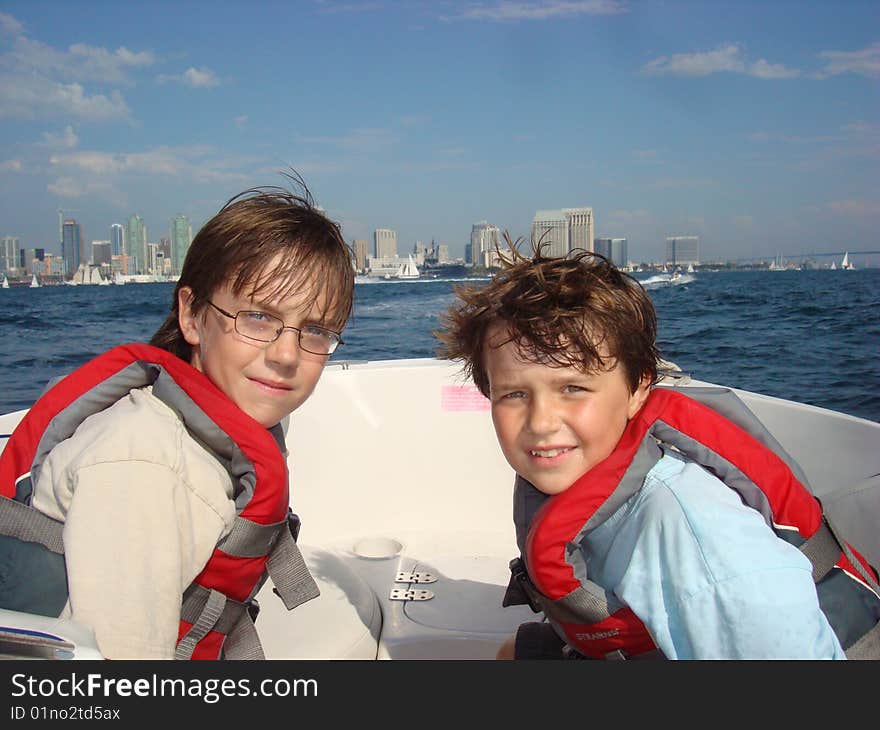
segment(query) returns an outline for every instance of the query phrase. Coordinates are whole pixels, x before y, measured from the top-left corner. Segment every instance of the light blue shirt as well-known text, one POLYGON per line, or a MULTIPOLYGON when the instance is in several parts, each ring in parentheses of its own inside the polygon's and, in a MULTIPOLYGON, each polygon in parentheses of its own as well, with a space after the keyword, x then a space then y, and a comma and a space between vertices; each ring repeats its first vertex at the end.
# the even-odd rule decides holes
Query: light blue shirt
POLYGON ((669 452, 647 474, 643 488, 585 539, 588 576, 636 612, 666 657, 680 659, 845 658, 845 654, 819 605, 809 560, 796 548, 776 537, 759 513, 741 502, 739 495, 701 467, 669 452))

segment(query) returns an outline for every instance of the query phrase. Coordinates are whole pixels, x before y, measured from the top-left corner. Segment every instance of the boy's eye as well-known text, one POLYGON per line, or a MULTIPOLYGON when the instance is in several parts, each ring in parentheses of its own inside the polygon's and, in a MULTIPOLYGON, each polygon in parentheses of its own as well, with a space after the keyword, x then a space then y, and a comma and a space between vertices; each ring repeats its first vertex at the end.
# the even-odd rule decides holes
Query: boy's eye
POLYGON ((569 384, 563 387, 563 392, 568 393, 573 393, 582 392, 586 390, 583 386, 573 384, 569 384))
POLYGON ((265 313, 256 311, 240 312, 240 315, 249 320, 256 323, 262 323, 276 319, 277 319, 265 313))
POLYGON ((502 399, 516 399, 525 397, 524 391, 512 391, 502 395, 502 399))

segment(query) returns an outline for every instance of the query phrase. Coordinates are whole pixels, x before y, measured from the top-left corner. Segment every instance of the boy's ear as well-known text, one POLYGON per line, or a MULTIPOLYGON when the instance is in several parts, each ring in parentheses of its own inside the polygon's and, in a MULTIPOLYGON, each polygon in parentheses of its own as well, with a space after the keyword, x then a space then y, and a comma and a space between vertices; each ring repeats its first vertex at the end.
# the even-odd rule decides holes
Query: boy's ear
POLYGON ((199 331, 199 323, 197 317, 193 312, 192 307, 193 294, 190 287, 182 287, 178 293, 178 320, 181 331, 187 343, 192 346, 198 345, 200 340, 199 331))
POLYGON ((650 378, 646 375, 641 380, 635 392, 631 394, 628 406, 628 420, 633 418, 639 411, 644 404, 650 392, 650 378))

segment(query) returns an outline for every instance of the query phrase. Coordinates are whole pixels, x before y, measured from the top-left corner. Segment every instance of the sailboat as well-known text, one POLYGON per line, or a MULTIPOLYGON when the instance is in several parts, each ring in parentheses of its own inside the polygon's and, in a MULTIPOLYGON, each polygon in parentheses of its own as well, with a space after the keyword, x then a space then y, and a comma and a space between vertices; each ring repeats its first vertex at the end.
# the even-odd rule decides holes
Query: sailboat
POLYGON ((830 270, 836 270, 837 268, 836 262, 834 261, 832 261, 832 263, 830 267, 830 270))
POLYGON ((32 274, 32 279, 30 284, 30 288, 37 288, 41 287, 41 285, 35 274, 32 274))
POLYGON ((855 265, 849 261, 848 254, 848 250, 844 255, 840 268, 843 270, 855 270, 855 265))
POLYGON ((4 273, 3 275, 2 284, 0 284, 0 288, 6 289, 10 288, 10 286, 6 274, 4 273))
POLYGON ((416 279, 420 277, 420 272, 411 255, 412 254, 408 254, 408 259, 406 263, 401 265, 397 271, 396 278, 401 279, 416 279))

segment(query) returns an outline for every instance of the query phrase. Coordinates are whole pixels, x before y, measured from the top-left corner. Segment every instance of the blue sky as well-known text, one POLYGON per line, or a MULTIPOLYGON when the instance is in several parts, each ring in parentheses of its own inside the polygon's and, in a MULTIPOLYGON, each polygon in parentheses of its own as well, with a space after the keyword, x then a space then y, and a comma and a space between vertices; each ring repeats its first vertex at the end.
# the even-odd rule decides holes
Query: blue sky
POLYGON ((527 234, 537 209, 591 206, 598 234, 628 238, 631 259, 659 260, 666 235, 700 234, 703 258, 879 249, 880 211, 880 4, 873 2, 625 2, 614 0, 439 2, 114 2, 0 1, 0 235, 18 235, 22 246, 58 250, 58 208, 80 221, 86 240, 109 238, 109 226, 137 212, 145 218, 151 242, 167 234, 170 217, 185 212, 196 230, 233 194, 251 186, 284 184, 279 172, 292 166, 301 172, 318 202, 341 224, 347 239, 371 238, 375 227, 394 228, 402 252, 418 240, 448 243, 453 255, 462 255, 474 221, 487 220, 516 235, 527 234))

